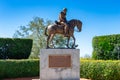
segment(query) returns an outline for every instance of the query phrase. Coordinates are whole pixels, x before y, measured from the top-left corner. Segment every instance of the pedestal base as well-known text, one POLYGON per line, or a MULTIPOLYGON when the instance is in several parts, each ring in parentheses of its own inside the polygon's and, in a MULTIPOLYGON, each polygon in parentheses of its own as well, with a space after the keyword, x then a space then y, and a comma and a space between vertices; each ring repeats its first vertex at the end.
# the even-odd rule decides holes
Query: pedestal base
POLYGON ((80 78, 80 62, 79 53, 79 49, 41 49, 40 52, 40 80, 79 80, 80 78))

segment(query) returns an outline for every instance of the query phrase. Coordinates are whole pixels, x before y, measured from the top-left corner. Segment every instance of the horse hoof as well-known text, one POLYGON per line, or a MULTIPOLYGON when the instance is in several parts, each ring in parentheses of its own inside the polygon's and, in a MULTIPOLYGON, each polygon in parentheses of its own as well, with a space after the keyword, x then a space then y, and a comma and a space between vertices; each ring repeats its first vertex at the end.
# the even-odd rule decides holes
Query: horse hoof
POLYGON ((47 46, 46 49, 47 49, 51 47, 47 46))
POLYGON ((78 45, 75 45, 75 47, 78 47, 78 45))
POLYGON ((72 49, 75 49, 75 47, 72 47, 72 49))
POLYGON ((66 47, 69 48, 71 47, 66 47))
POLYGON ((73 47, 72 45, 72 49, 75 49, 74 45, 73 47))

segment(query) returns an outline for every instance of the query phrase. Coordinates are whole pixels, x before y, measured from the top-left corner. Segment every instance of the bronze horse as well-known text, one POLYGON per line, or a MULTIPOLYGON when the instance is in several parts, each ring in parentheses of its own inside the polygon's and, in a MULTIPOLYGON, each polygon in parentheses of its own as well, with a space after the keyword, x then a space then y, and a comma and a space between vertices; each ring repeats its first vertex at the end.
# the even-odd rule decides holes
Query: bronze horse
MULTIPOLYGON (((47 37, 47 48, 49 48, 49 42, 51 42, 55 34, 63 34, 64 36, 64 28, 63 27, 65 26, 61 25, 54 24, 50 25, 49 26, 45 28, 45 35, 49 37, 47 37), (48 31, 48 35, 47 34, 48 31)), ((80 33, 82 26, 82 22, 79 20, 73 19, 69 21, 68 22, 69 29, 68 33, 69 31, 67 38, 68 36, 67 44, 67 48, 69 48, 69 43, 70 37, 72 37, 74 41, 73 45, 72 46, 73 49, 75 45, 75 38, 73 32, 74 34, 74 29, 76 25, 80 33)))

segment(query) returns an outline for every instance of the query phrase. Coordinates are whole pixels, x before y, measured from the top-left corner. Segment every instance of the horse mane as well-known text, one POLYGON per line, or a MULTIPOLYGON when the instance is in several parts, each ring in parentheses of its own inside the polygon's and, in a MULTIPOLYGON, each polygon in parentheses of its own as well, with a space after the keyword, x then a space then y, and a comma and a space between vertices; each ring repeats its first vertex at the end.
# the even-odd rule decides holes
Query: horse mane
POLYGON ((72 19, 67 22, 69 23, 77 21, 82 22, 80 20, 76 19, 72 19))

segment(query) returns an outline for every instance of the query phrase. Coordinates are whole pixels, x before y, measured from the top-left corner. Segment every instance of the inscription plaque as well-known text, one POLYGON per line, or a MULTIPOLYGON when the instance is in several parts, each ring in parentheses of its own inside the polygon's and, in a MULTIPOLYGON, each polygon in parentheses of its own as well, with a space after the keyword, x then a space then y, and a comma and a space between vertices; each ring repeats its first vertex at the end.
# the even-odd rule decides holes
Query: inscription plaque
POLYGON ((49 55, 49 67, 52 68, 60 68, 58 67, 62 68, 60 67, 65 68, 70 68, 71 66, 71 55, 60 55, 54 54, 56 55, 49 55))

